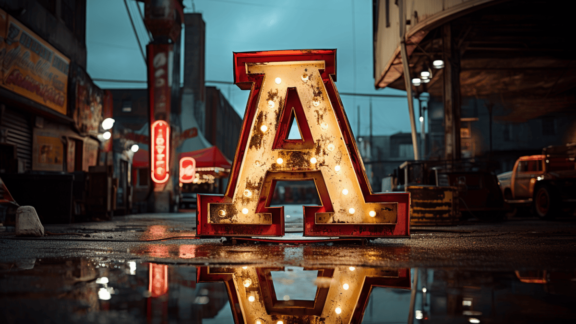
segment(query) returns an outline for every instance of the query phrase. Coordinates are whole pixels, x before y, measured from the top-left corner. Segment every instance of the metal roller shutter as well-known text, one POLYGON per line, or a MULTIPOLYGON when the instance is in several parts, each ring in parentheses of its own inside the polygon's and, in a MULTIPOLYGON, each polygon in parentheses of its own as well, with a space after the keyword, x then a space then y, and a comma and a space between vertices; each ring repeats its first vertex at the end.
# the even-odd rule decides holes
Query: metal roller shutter
POLYGON ((17 157, 25 162, 25 170, 31 170, 32 154, 32 132, 29 120, 26 115, 20 113, 8 108, 6 108, 0 121, 0 127, 8 130, 6 143, 9 144, 16 145, 17 149, 17 157))

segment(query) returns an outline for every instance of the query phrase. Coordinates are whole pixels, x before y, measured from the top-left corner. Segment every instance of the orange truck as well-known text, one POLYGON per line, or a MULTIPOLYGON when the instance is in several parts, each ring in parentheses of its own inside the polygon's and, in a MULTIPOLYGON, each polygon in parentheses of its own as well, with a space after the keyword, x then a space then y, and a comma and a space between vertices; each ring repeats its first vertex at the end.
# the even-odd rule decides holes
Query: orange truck
POLYGON ((543 155, 523 156, 516 161, 513 171, 508 172, 498 175, 499 184, 507 203, 518 206, 530 206, 538 217, 545 219, 549 219, 560 215, 573 214, 576 203, 576 165, 574 155, 570 153, 574 146, 563 146, 566 150, 556 147, 549 147, 543 150, 543 155))

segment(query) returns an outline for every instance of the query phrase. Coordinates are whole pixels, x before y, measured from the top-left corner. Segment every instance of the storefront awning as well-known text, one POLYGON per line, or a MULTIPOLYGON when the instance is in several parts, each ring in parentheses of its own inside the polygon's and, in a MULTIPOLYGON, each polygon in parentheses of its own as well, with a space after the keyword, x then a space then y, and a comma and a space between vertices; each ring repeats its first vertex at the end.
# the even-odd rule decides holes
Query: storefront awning
POLYGON ((183 157, 191 157, 195 159, 196 163, 196 171, 212 171, 216 170, 223 169, 222 171, 229 172, 231 167, 231 163, 215 145, 211 147, 194 151, 181 153, 179 155, 179 160, 183 157))

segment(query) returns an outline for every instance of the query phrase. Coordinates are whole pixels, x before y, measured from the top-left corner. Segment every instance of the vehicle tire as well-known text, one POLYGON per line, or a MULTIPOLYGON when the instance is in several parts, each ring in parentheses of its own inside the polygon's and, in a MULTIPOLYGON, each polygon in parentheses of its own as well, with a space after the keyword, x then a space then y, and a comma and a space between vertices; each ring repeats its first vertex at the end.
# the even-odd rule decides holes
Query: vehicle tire
POLYGON ((536 193, 535 191, 533 202, 534 210, 537 216, 542 219, 550 219, 554 218, 555 214, 560 210, 560 205, 556 195, 553 190, 550 186, 545 185, 537 188, 536 193))

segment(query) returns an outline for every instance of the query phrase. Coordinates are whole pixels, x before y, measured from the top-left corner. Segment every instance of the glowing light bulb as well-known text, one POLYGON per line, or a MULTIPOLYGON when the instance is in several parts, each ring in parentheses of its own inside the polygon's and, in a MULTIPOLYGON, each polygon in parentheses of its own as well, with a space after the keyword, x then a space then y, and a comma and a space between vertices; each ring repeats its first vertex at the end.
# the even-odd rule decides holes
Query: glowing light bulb
POLYGON ((248 300, 250 301, 248 302, 254 302, 255 301, 255 297, 253 296, 249 296, 248 300))
POLYGON ((348 290, 349 289, 349 285, 345 283, 343 286, 344 291, 345 290, 348 290))
POLYGON ((308 74, 304 73, 302 76, 302 80, 305 82, 306 82, 310 79, 309 78, 308 74))
POLYGON ((315 157, 312 157, 310 160, 311 163, 314 164, 318 161, 317 160, 315 157))
POLYGON ((424 117, 422 116, 421 115, 419 119, 421 123, 422 122, 424 121, 424 117))
POLYGON ((261 129, 262 132, 266 132, 268 128, 267 127, 266 125, 262 125, 260 129, 261 129))
POLYGON ((248 209, 247 208, 243 208, 242 211, 243 214, 248 214, 248 209))
POLYGON ((226 215, 226 211, 222 209, 223 210, 219 210, 218 213, 218 215, 221 217, 225 217, 226 215))
POLYGON ((244 192, 244 196, 249 198, 250 197, 252 196, 252 192, 250 190, 246 189, 244 192))
POLYGON ((277 321, 277 323, 275 324, 284 324, 284 322, 282 321, 277 321))
POLYGON ((102 137, 106 140, 110 139, 111 137, 111 133, 109 131, 105 131, 107 132, 103 133, 102 137))
POLYGON ((276 162, 278 163, 276 164, 282 164, 283 163, 283 159, 282 158, 278 158, 276 162))
POLYGON ((350 272, 351 271, 354 271, 355 269, 355 267, 349 267, 350 272))
POLYGON ((354 214, 355 213, 355 209, 354 208, 350 208, 348 212, 351 214, 354 214))
POLYGON ((337 307, 335 310, 336 314, 340 314, 342 311, 340 307, 337 307))
POLYGON ((321 127, 323 130, 327 130, 328 126, 328 124, 327 123, 323 123, 322 122, 321 127))
POLYGON ((376 216, 376 212, 374 211, 370 211, 369 214, 370 217, 375 217, 376 216))
POLYGON ((320 102, 315 100, 314 102, 313 100, 313 105, 315 106, 319 106, 320 104, 320 102))
POLYGON ((247 269, 247 266, 245 266, 243 267, 241 268, 245 270, 247 269))
POLYGON ((274 101, 270 100, 268 101, 268 105, 270 108, 274 108, 275 104, 274 101))
POLYGON ((133 144, 131 147, 131 151, 135 153, 138 152, 139 148, 139 147, 137 144, 133 144))
POLYGON ((251 279, 248 279, 244 280, 243 284, 245 287, 249 287, 252 283, 252 280, 251 279))
POLYGON ((258 320, 254 323, 258 324, 262 324, 262 321, 258 320))
POLYGON ((335 166, 335 170, 336 172, 340 171, 341 167, 338 165, 335 166))
POLYGON ((115 122, 116 121, 112 118, 107 118, 105 119, 104 119, 101 125, 104 130, 108 130, 112 128, 115 122))
POLYGON ((256 165, 254 166, 260 166, 260 161, 258 160, 256 160, 254 164, 256 165))
MULTIPOLYGON (((346 195, 350 192, 346 189, 343 189, 342 192, 342 194, 346 195)), ((353 213, 352 211, 351 213, 353 213)))
POLYGON ((328 147, 329 152, 330 151, 334 151, 335 147, 335 145, 333 144, 329 144, 328 147))
POLYGON ((276 84, 280 84, 282 81, 280 77, 277 77, 275 80, 276 84))

